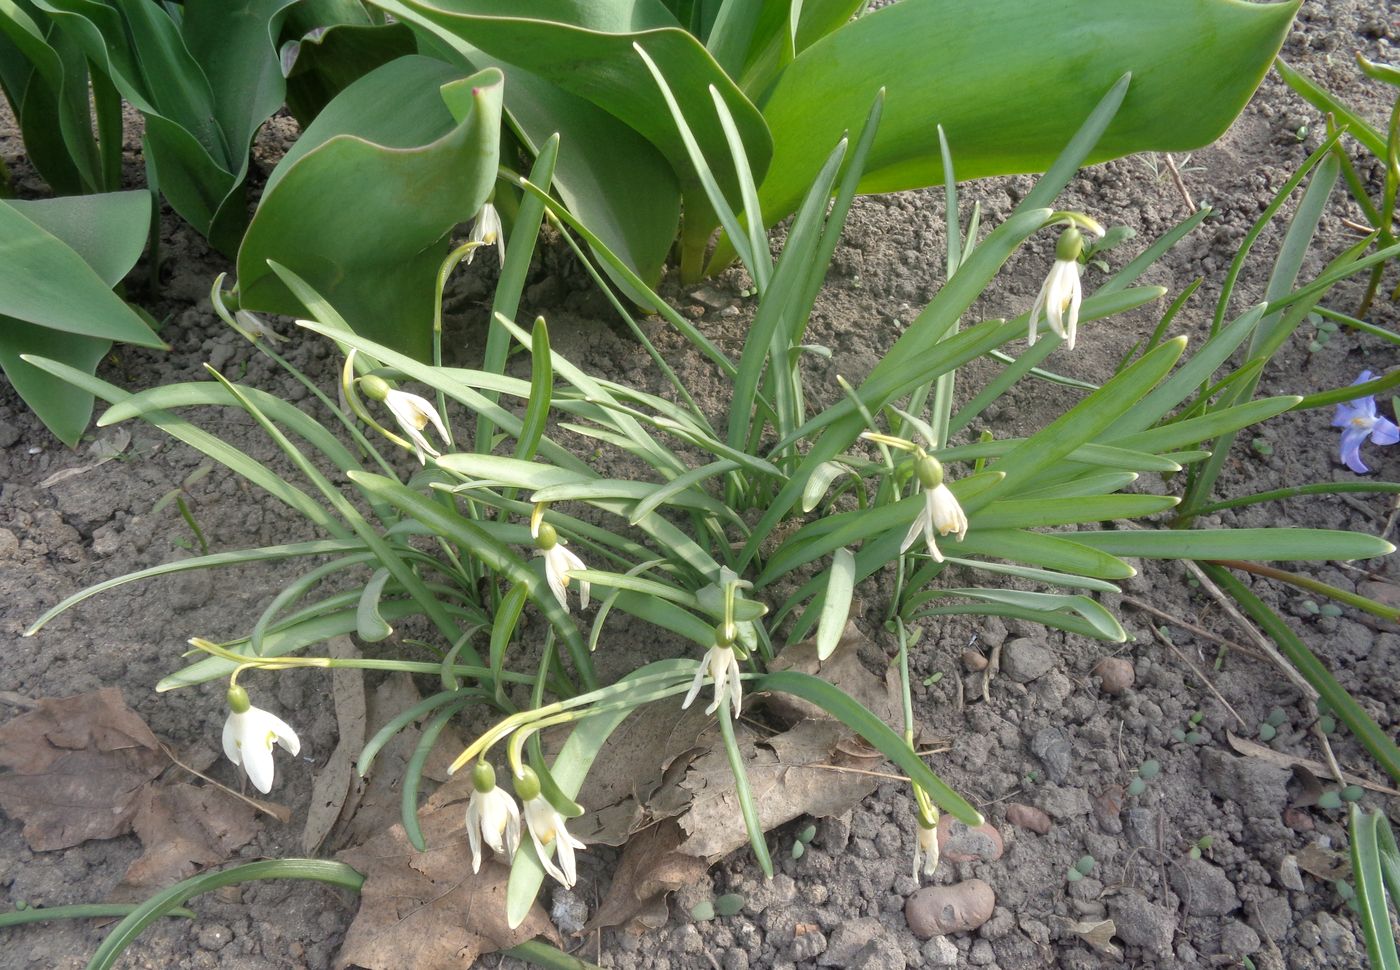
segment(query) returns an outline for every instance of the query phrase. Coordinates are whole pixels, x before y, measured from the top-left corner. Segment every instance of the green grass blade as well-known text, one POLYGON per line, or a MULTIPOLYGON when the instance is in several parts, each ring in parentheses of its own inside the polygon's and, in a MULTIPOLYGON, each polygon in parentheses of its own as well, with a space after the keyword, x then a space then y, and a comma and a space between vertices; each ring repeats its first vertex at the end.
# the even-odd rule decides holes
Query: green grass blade
POLYGON ((718 724, 735 784, 735 794, 755 858, 767 879, 773 878, 773 863, 767 846, 759 810, 756 806, 744 763, 744 757, 737 743, 730 708, 730 699, 726 695, 722 700, 717 714, 718 724))
POLYGON ((1400 970, 1400 963, 1381 868, 1381 850, 1378 834, 1379 827, 1390 824, 1382 812, 1365 813, 1356 803, 1349 805, 1350 850, 1359 912, 1369 959, 1372 970, 1400 970))

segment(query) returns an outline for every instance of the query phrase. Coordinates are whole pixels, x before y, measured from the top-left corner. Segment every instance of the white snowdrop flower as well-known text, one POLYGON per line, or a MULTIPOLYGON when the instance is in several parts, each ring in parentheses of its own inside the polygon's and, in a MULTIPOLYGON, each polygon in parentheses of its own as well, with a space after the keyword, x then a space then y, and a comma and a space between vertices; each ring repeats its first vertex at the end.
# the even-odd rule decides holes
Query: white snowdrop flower
MULTIPOLYGON (((536 517, 532 522, 531 533, 535 540, 537 553, 545 559, 546 579, 558 602, 568 611, 567 588, 571 581, 567 573, 571 570, 587 570, 587 565, 575 554, 566 548, 563 540, 559 538, 556 530, 548 523, 542 522, 536 517)), ((590 599, 590 582, 579 579, 579 593, 580 609, 587 609, 590 599)))
MULTIPOLYGON (((468 240, 483 246, 496 245, 499 259, 502 265, 505 259, 505 241, 500 217, 494 205, 488 202, 484 204, 474 221, 468 240)), ((475 248, 467 253, 465 260, 469 265, 474 258, 476 252, 475 248)))
POLYGON ((359 379, 360 387, 370 399, 384 403, 393 415, 401 430, 408 438, 421 464, 426 464, 426 456, 438 457, 440 452, 434 448, 422 432, 430 423, 449 447, 453 443, 438 411, 430 401, 418 395, 393 389, 384 379, 371 375, 359 379))
POLYGON ((742 688, 741 673, 736 653, 730 644, 715 643, 707 652, 698 666, 690 688, 682 704, 682 708, 688 708, 698 695, 703 686, 707 674, 714 684, 714 699, 706 709, 705 714, 713 714, 718 708, 728 691, 731 717, 738 718, 742 701, 742 688))
POLYGON ((276 342, 284 342, 288 339, 274 331, 262 318, 251 312, 240 309, 233 314, 233 326, 239 333, 251 342, 255 343, 261 339, 266 339, 276 342))
POLYGON ((1079 229, 1071 225, 1061 235, 1056 245, 1056 258, 1051 270, 1040 290, 1029 317, 1028 345, 1035 344, 1038 323, 1042 315, 1056 334, 1065 340, 1067 350, 1074 350, 1078 320, 1082 299, 1079 256, 1083 247, 1083 236, 1079 229))
POLYGON ((300 744, 297 735, 285 722, 271 713, 252 706, 244 689, 235 685, 229 688, 227 696, 230 713, 224 727, 222 740, 225 754, 237 766, 242 766, 254 787, 264 795, 270 792, 274 779, 273 746, 278 743, 293 756, 299 754, 300 744))
POLYGON ((516 778, 515 787, 523 805, 523 813, 537 856, 547 873, 567 888, 571 888, 577 880, 574 850, 586 849, 586 845, 567 833, 564 817, 548 801, 541 792, 539 780, 532 769, 524 767, 516 778), (551 848, 557 851, 557 863, 551 852, 551 848))
POLYGON ((956 498, 943 481, 943 472, 940 464, 930 456, 920 455, 917 461, 917 473, 924 492, 925 501, 924 506, 915 518, 901 546, 901 553, 906 552, 922 533, 931 557, 939 563, 945 560, 938 547, 934 535, 934 529, 943 536, 955 533, 960 542, 965 536, 968 528, 968 520, 956 498))
POLYGON ((473 770, 473 789, 466 813, 466 824, 472 856, 472 872, 479 872, 481 861, 481 846, 483 842, 496 852, 507 857, 513 856, 519 845, 521 834, 521 815, 513 798, 495 783, 495 771, 488 762, 480 761, 473 770))
POLYGON ((934 877, 940 856, 937 840, 936 826, 925 826, 923 818, 917 818, 917 837, 914 849, 914 861, 913 876, 917 881, 921 874, 928 877, 934 877))

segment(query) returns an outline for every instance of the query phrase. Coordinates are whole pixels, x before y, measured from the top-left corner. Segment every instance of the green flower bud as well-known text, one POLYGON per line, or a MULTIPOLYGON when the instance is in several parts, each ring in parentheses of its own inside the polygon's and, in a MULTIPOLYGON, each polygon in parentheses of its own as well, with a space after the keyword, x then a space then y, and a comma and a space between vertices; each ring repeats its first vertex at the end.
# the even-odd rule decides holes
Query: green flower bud
POLYGON ((389 385, 384 379, 371 375, 359 378, 360 387, 365 396, 373 400, 381 402, 386 399, 391 389, 389 385))
POLYGON ((539 796, 541 791, 541 786, 537 774, 528 766, 524 766, 520 775, 514 779, 514 788, 517 795, 523 802, 527 802, 539 796))
POLYGON ((242 714, 247 712, 252 706, 247 693, 244 688, 235 684, 229 687, 226 697, 229 708, 235 714, 242 714))
POLYGON ((733 645, 737 635, 737 631, 733 624, 728 624, 721 622, 715 626, 714 631, 716 645, 722 647, 729 647, 733 645))
POLYGON ((1083 236, 1078 228, 1071 226, 1062 232, 1056 244, 1056 259, 1063 262, 1074 262, 1078 260, 1083 250, 1083 236))
POLYGON ((916 458, 915 465, 916 473, 921 484, 926 489, 933 489, 942 484, 944 476, 941 464, 937 459, 927 455, 921 455, 916 458))
POLYGON ((542 522, 539 527, 535 542, 536 547, 542 551, 546 551, 553 548, 558 542, 558 537, 556 529, 547 522, 542 522))
POLYGON ((473 769, 472 775, 473 785, 476 791, 484 794, 493 790, 496 786, 495 773, 493 767, 487 762, 483 760, 477 763, 473 769))

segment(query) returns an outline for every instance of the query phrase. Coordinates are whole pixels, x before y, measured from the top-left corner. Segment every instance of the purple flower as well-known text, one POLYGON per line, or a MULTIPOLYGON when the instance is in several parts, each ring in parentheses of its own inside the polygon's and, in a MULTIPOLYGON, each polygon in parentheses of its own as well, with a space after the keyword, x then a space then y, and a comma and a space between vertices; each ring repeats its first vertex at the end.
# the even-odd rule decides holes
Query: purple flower
MULTIPOLYGON (((1362 461, 1359 453, 1362 442, 1369 437, 1375 445, 1393 445, 1400 441, 1400 427, 1388 419, 1377 414, 1374 396, 1366 396, 1338 406, 1331 426, 1343 428, 1340 446, 1340 459, 1353 471, 1359 474, 1368 474, 1370 470, 1362 461)), ((1365 383, 1373 379, 1370 370, 1363 372, 1352 385, 1365 383)))

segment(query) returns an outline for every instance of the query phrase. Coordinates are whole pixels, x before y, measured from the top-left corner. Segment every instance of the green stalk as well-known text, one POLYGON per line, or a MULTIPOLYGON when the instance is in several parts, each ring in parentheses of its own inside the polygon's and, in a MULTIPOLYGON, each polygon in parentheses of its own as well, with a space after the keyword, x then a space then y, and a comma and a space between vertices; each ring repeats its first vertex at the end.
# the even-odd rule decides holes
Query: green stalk
POLYGON ((737 797, 751 846, 762 871, 768 879, 772 879, 774 872, 772 860, 767 845, 760 815, 755 804, 747 776, 742 753, 738 747, 731 715, 729 697, 726 691, 717 712, 718 723, 735 783, 737 797))
POLYGON ((1308 590, 1357 608, 1380 618, 1393 621, 1400 618, 1400 610, 1310 577, 1254 562, 1235 560, 1215 560, 1217 565, 1250 573, 1283 582, 1298 588, 1308 590))
MULTIPOLYGON (((50 907, 30 907, 0 914, 0 928, 59 919, 105 918, 126 917, 140 904, 76 904, 50 907)), ((196 914, 190 910, 176 907, 166 911, 163 915, 195 919, 196 914)))

